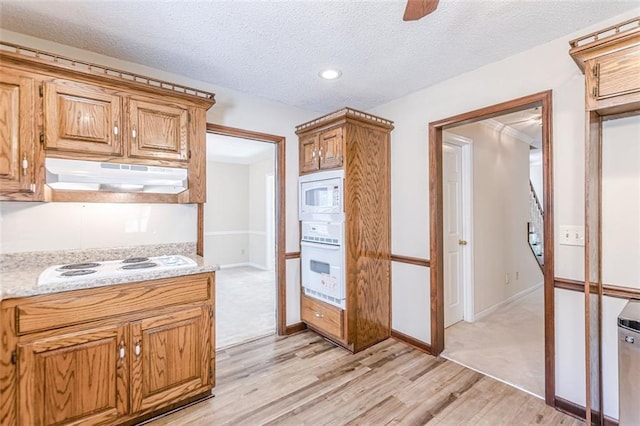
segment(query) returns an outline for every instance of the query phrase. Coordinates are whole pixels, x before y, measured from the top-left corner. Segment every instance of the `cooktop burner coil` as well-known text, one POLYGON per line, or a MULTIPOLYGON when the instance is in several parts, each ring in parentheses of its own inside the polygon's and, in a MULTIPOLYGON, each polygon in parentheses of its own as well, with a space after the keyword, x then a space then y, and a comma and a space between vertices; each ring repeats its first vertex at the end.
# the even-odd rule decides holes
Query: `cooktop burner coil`
POLYGON ((158 266, 158 264, 153 262, 146 262, 142 263, 137 263, 127 264, 121 267, 123 268, 121 269, 128 270, 143 269, 150 268, 158 266))
POLYGON ((133 258, 128 258, 122 261, 123 264, 133 264, 137 263, 148 262, 150 258, 146 257, 131 257, 133 258))
POLYGON ((100 266, 100 263, 94 262, 88 262, 84 263, 70 264, 60 266, 59 269, 62 270, 81 270, 93 268, 100 266))
POLYGON ((92 269, 72 269, 62 273, 61 276, 68 277, 79 276, 92 274, 97 272, 96 270, 92 269))

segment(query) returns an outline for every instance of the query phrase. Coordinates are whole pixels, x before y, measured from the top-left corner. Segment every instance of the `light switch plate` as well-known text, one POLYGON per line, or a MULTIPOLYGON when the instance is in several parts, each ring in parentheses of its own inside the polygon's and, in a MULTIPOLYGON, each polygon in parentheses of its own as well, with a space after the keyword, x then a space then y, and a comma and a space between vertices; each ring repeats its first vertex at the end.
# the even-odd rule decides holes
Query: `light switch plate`
POLYGON ((584 226, 568 225, 560 225, 559 229, 560 233, 559 238, 559 244, 563 245, 584 246, 585 244, 585 235, 584 226))

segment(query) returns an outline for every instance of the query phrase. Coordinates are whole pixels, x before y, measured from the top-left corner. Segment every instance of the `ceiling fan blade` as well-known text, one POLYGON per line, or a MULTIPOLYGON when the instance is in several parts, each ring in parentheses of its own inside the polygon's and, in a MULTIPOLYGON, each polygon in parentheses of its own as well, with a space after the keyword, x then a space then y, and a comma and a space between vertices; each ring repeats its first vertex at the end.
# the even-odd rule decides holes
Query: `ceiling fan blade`
POLYGON ((404 21, 418 20, 436 10, 439 0, 407 0, 407 4, 403 18, 404 21))

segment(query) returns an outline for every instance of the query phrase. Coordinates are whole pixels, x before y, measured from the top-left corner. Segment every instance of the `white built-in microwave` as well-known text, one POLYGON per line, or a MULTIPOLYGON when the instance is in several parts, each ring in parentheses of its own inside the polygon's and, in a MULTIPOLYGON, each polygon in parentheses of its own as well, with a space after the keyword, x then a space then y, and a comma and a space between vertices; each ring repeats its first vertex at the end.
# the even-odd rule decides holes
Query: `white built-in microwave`
POLYGON ((299 177, 299 220, 304 221, 320 221, 335 222, 344 221, 343 197, 344 193, 344 170, 333 170, 313 173, 299 177))

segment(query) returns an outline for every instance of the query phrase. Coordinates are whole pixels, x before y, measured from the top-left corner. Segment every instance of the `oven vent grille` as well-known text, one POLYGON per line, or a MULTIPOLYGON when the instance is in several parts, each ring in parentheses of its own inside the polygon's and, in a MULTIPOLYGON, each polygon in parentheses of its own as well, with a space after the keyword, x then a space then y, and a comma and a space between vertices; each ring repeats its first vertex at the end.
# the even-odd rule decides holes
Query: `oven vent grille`
POLYGON ((339 245, 339 239, 321 237, 304 235, 303 234, 302 239, 303 241, 316 242, 335 245, 339 245))
POLYGON ((305 296, 306 295, 322 300, 328 303, 343 309, 345 308, 343 300, 327 295, 306 287, 304 287, 305 296))

